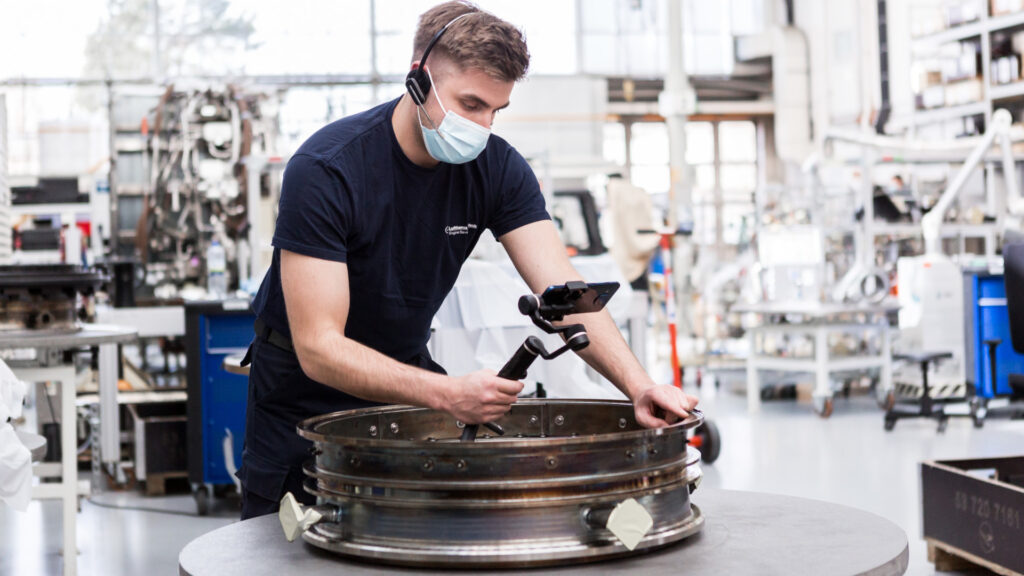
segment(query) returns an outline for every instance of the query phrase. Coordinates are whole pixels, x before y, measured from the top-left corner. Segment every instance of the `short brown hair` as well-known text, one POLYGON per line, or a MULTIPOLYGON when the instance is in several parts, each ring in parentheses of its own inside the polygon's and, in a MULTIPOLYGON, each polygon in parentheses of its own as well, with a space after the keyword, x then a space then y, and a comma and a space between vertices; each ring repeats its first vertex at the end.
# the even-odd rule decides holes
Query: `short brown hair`
POLYGON ((463 69, 472 68, 481 70, 497 80, 517 81, 525 77, 529 64, 530 57, 523 33, 512 25, 466 1, 456 0, 440 4, 421 14, 414 40, 413 61, 419 60, 430 41, 441 28, 463 14, 474 14, 452 24, 438 41, 431 52, 431 58, 436 55, 447 57, 463 69))

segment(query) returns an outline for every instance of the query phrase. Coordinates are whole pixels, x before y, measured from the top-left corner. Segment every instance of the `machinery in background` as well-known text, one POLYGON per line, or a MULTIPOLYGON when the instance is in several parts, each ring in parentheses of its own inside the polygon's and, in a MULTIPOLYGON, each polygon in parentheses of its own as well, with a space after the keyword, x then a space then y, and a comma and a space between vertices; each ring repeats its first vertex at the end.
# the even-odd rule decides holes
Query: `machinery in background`
POLYGON ((901 258, 897 264, 899 282, 900 326, 911 338, 918 349, 934 351, 951 351, 954 356, 949 365, 954 382, 963 383, 966 377, 963 279, 960 265, 942 253, 940 232, 946 213, 962 189, 971 173, 977 168, 997 140, 1000 146, 1005 189, 1007 213, 1003 228, 1020 228, 1014 225, 1024 210, 1024 204, 1017 185, 1015 163, 1012 152, 1010 130, 1013 117, 1005 110, 997 110, 994 114, 989 128, 971 151, 961 168, 935 205, 921 220, 926 252, 921 256, 901 258))
POLYGON ((33 265, 29 266, 0 266, 0 331, 46 330, 61 332, 74 332, 80 328, 80 321, 87 320, 92 313, 92 296, 109 278, 99 271, 74 265, 33 265))
MULTIPOLYGON (((848 273, 837 283, 832 298, 848 301, 851 297, 871 301, 888 293, 888 272, 875 268, 880 263, 877 238, 886 234, 920 236, 924 238, 924 255, 913 256, 896 255, 897 250, 882 259, 895 262, 899 304, 900 348, 918 351, 951 351, 954 357, 938 365, 932 378, 935 393, 943 390, 962 398, 965 390, 965 364, 962 262, 956 262, 942 252, 942 239, 959 228, 944 229, 946 216, 978 167, 996 162, 1001 164, 1005 175, 1016 174, 1011 147, 1011 116, 1004 110, 997 110, 984 137, 940 142, 920 141, 832 129, 825 134, 827 146, 850 144, 858 147, 862 161, 859 203, 864 212, 855 229, 856 256, 848 273), (966 158, 939 198, 917 226, 912 224, 875 224, 873 183, 867 174, 873 161, 882 158, 895 159, 900 162, 933 162, 962 157, 966 152, 966 158), (992 157, 992 146, 998 142, 1002 153, 992 157)), ((1015 178, 1004 178, 1007 214, 999 216, 1004 228, 1011 227, 1023 207, 1015 178)), ((820 159, 813 157, 805 165, 805 171, 819 178, 820 159)), ((986 247, 991 255, 995 236, 995 232, 985 235, 986 247)), ((913 379, 916 375, 912 371, 904 375, 913 379)), ((909 388, 921 389, 921 385, 913 384, 909 388)))
POLYGON ((249 234, 261 199, 272 197, 273 177, 264 181, 259 171, 253 174, 253 164, 282 166, 273 156, 276 136, 276 100, 264 94, 247 92, 234 87, 186 91, 170 86, 160 95, 120 95, 112 98, 112 124, 111 219, 114 230, 111 236, 111 251, 115 257, 138 257, 137 287, 141 297, 176 298, 187 285, 206 285, 205 253, 215 240, 225 249, 228 289, 233 289, 253 275, 254 234, 249 234))

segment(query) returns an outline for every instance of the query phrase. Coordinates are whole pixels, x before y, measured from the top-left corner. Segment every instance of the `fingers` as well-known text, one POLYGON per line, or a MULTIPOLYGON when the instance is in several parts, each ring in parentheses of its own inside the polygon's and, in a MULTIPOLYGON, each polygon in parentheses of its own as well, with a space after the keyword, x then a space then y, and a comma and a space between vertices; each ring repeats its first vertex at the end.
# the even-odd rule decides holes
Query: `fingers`
POLYGON ((649 412, 638 409, 635 412, 635 417, 639 425, 645 428, 657 428, 669 426, 670 424, 661 418, 655 416, 649 412))
POLYGON ((674 414, 681 418, 686 418, 698 403, 698 399, 684 393, 678 389, 665 386, 659 393, 652 397, 653 401, 667 412, 674 414))
POLYGON ((695 409, 698 403, 698 398, 687 394, 681 393, 680 396, 682 406, 684 410, 688 413, 695 409))
POLYGON ((510 395, 514 397, 520 393, 524 386, 522 382, 514 380, 509 380, 504 378, 496 377, 495 381, 497 385, 497 390, 504 394, 510 395))
POLYGON ((682 419, 688 417, 697 404, 697 398, 685 394, 679 389, 668 386, 656 386, 649 389, 636 401, 635 414, 638 424, 648 428, 654 428, 672 425, 682 419))
POLYGON ((461 378, 461 400, 451 407, 449 412, 461 421, 470 424, 478 424, 490 422, 502 417, 509 412, 523 386, 521 382, 498 377, 492 370, 481 370, 461 378))

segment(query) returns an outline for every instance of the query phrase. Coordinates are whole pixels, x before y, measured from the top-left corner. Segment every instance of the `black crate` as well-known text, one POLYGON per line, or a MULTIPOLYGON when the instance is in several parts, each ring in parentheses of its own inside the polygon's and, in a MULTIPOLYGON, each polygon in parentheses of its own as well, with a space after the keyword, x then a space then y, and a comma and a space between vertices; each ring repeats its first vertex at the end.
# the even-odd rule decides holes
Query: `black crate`
POLYGON ((923 533, 929 544, 1000 573, 1024 573, 1024 457, 1014 457, 926 462, 922 464, 923 533))
POLYGON ((184 474, 187 470, 185 402, 162 402, 158 403, 132 404, 128 406, 134 425, 135 448, 134 455, 136 475, 139 480, 145 480, 149 475, 184 474))

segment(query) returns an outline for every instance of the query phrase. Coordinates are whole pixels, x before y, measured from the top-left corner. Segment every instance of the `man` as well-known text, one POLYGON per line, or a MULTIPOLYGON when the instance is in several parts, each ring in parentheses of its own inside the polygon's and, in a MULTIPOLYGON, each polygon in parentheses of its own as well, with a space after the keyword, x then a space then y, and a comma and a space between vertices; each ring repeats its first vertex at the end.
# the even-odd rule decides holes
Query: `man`
MULTIPOLYGON (((457 377, 447 376, 426 351, 430 322, 484 229, 491 229, 533 291, 579 278, 545 209, 538 182, 523 158, 503 140, 488 133, 496 113, 507 106, 514 82, 524 77, 530 60, 522 34, 509 24, 464 2, 447 2, 422 14, 416 35, 409 92, 398 99, 328 125, 302 144, 285 171, 275 235, 273 263, 252 306, 259 317, 253 348, 243 465, 238 474, 243 486, 243 519, 276 511, 283 493, 290 491, 300 500, 313 501, 302 489, 302 463, 309 458, 309 443, 296 435, 295 423, 313 415, 386 403, 415 405, 440 410, 465 423, 487 423, 508 413, 523 385, 484 370, 457 377)), ((655 386, 630 351, 607 312, 583 316, 592 343, 582 356, 633 400, 638 423, 652 428, 690 410, 697 401, 670 386, 655 386)))

